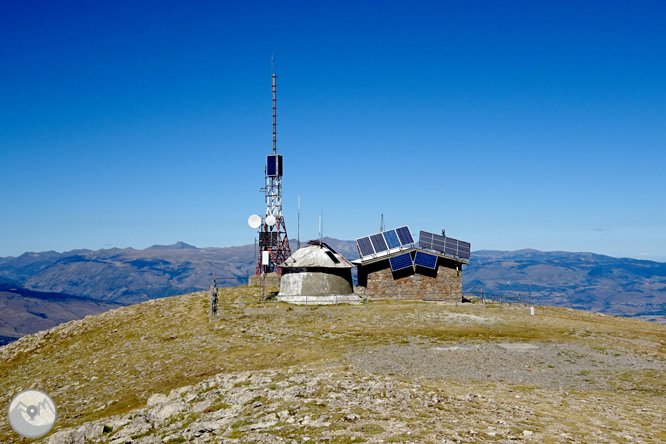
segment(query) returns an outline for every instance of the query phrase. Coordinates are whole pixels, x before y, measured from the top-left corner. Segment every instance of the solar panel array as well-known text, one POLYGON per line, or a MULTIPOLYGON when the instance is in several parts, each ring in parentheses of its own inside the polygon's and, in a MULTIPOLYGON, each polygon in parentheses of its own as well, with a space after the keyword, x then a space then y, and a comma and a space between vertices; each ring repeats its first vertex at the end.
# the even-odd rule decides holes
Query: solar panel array
POLYGON ((413 244, 414 242, 413 238, 409 229, 407 226, 404 226, 399 228, 395 230, 399 238, 402 245, 413 244))
POLYGON ((398 248, 401 246, 400 240, 399 239, 395 231, 396 230, 390 230, 383 233, 387 244, 389 249, 398 248))
POLYGON ((414 245, 414 241, 408 227, 404 226, 396 229, 389 230, 376 234, 357 239, 356 241, 361 259, 371 258, 382 254, 389 254, 402 248, 414 245))
POLYGON ((445 237, 440 235, 435 234, 423 231, 420 231, 419 244, 422 248, 426 248, 432 250, 443 252, 445 251, 445 237))
POLYGON ((370 256, 374 254, 374 250, 373 248, 369 237, 365 237, 363 238, 357 239, 357 247, 359 251, 361 257, 370 256))
POLYGON ((413 266, 413 264, 410 253, 405 253, 397 256, 391 257, 389 258, 391 269, 393 272, 413 266))
POLYGON ((370 238, 375 251, 377 253, 388 251, 388 247, 381 233, 373 235, 371 235, 370 238))
POLYGON ((463 258, 470 258, 470 243, 447 237, 446 242, 445 253, 451 255, 463 258))
POLYGON ((470 251, 471 247, 470 243, 451 238, 427 232, 422 231, 420 232, 419 243, 420 247, 441 252, 450 255, 462 258, 470 258, 470 251))
POLYGON ((437 259, 437 255, 430 254, 420 251, 416 251, 415 259, 414 260, 414 264, 418 266, 422 266, 427 268, 434 269, 436 268, 437 259))

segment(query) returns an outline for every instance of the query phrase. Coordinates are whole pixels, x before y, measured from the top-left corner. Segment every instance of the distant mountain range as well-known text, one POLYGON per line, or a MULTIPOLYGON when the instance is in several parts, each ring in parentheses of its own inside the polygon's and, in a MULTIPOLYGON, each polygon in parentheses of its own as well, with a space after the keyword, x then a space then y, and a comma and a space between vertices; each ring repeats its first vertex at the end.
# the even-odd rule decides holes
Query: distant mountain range
POLYGON ((24 335, 33 333, 51 328, 61 323, 121 307, 123 305, 112 302, 104 302, 93 299, 59 293, 51 293, 29 290, 14 282, 0 278, 0 346, 4 345, 17 339, 24 335))
MULTIPOLYGON (((247 278, 256 268, 254 245, 220 248, 199 248, 181 242, 171 245, 156 245, 143 250, 113 248, 100 250, 75 250, 63 253, 52 252, 26 253, 18 257, 0 258, 0 288, 6 301, 12 294, 14 311, 6 309, 0 315, 0 335, 22 335, 35 328, 42 329, 43 321, 62 322, 122 304, 126 305, 152 299, 209 289, 214 275, 230 286, 247 283, 247 278), (17 294, 29 301, 37 300, 71 308, 69 315, 65 309, 30 308, 28 301, 22 309, 16 302, 17 294), (17 323, 17 317, 25 316, 31 309, 34 313, 32 322, 17 323), (52 295, 39 298, 35 292, 52 295), (16 289, 8 292, 9 287, 16 289)), ((535 250, 501 251, 481 251, 472 252, 471 263, 463 269, 463 284, 465 288, 476 286, 487 292, 505 295, 530 294, 538 304, 565 306, 624 316, 641 316, 647 319, 666 319, 666 263, 629 259, 620 259, 591 253, 543 252, 535 250)), ((351 261, 359 257, 355 242, 327 238, 323 240, 351 261)), ((291 240, 292 250, 296 250, 296 240, 291 240)))
POLYGON ((481 250, 472 253, 471 264, 465 267, 463 277, 464 287, 480 286, 487 292, 509 295, 521 293, 532 295, 537 304, 563 306, 624 316, 640 316, 647 319, 657 316, 666 316, 666 263, 605 256, 591 253, 549 252, 527 249, 509 252, 481 250))

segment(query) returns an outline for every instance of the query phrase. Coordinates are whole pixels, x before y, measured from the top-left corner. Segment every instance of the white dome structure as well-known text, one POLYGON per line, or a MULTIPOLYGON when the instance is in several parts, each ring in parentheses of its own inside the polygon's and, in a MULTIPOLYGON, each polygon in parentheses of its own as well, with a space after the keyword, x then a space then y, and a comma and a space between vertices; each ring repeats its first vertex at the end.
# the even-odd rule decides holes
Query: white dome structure
POLYGON ((361 298, 353 292, 351 270, 354 266, 342 256, 325 243, 318 241, 310 241, 308 245, 298 250, 281 264, 282 274, 280 285, 280 291, 277 297, 279 301, 297 304, 328 304, 361 302, 361 298))

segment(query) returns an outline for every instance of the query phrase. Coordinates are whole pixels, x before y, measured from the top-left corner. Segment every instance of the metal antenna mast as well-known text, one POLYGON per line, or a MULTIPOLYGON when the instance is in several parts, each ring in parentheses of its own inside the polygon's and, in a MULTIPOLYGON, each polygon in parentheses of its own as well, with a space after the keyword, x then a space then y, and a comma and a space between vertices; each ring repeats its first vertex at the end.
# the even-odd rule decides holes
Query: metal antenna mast
POLYGON ((290 256, 291 252, 282 210, 282 189, 283 161, 282 156, 277 154, 277 135, 276 76, 273 72, 273 58, 271 58, 273 111, 273 155, 268 155, 265 171, 265 187, 261 189, 265 194, 265 200, 267 204, 266 215, 261 224, 260 241, 260 253, 257 261, 256 274, 261 275, 262 271, 282 273, 280 265, 290 256), (269 264, 262 264, 262 252, 268 252, 270 259, 269 264))

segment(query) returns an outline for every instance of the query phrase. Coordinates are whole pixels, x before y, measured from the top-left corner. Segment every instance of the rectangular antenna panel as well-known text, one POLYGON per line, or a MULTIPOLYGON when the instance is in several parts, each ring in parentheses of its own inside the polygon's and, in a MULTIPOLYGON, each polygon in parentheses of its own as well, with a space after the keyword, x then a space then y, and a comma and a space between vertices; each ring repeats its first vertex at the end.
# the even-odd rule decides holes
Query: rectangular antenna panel
POLYGON ((266 172, 267 176, 274 177, 279 177, 283 176, 283 166, 282 155, 267 155, 267 163, 266 172))
POLYGON ((259 246, 262 248, 274 248, 278 246, 278 232, 263 232, 263 231, 259 233, 259 246))

